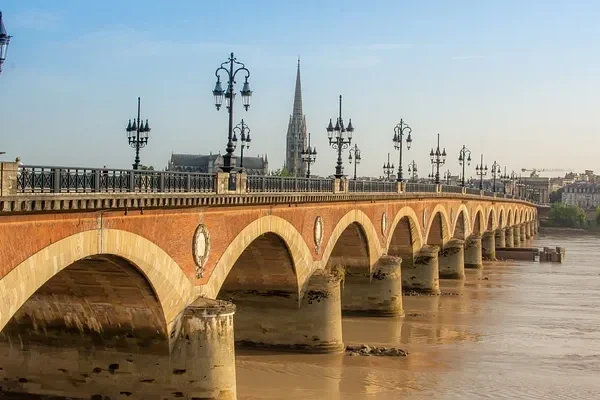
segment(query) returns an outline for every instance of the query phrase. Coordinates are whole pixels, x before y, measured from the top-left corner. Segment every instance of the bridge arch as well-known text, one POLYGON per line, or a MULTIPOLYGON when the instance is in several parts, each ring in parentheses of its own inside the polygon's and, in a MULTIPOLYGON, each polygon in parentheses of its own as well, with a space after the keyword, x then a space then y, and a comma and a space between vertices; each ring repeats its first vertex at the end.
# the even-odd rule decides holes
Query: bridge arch
POLYGON ((298 298, 314 270, 314 265, 311 252, 303 237, 291 223, 280 217, 270 215, 259 218, 247 225, 231 242, 221 256, 211 274, 208 283, 202 287, 201 296, 215 299, 219 293, 232 269, 244 251, 258 239, 270 242, 276 247, 276 243, 279 239, 279 244, 284 244, 291 258, 295 275, 298 298))
POLYGON ((432 211, 424 236, 427 244, 434 245, 439 245, 442 247, 450 238, 450 230, 449 217, 447 211, 442 205, 438 204, 432 211))
POLYGON ((354 241, 361 235, 364 235, 364 247, 368 252, 369 274, 371 269, 383 253, 377 231, 369 217, 365 213, 358 209, 354 209, 345 214, 339 221, 333 229, 323 253, 321 265, 324 267, 328 264, 339 241, 343 237, 349 239, 352 237, 354 241))
POLYGON ((506 224, 505 211, 504 207, 500 207, 499 209, 498 224, 498 228, 504 228, 506 224))
POLYGON ((507 223, 507 227, 512 227, 514 224, 514 209, 511 207, 509 207, 508 210, 507 223))
POLYGON ((458 209, 454 220, 452 226, 452 237, 458 239, 465 240, 470 234, 470 220, 468 211, 467 207, 463 204, 461 204, 458 209))
POLYGON ((21 263, 0 280, 0 293, 3 293, 3 300, 0 304, 0 331, 34 293, 60 272, 79 261, 87 258, 101 256, 116 256, 134 266, 145 278, 152 288, 161 306, 168 334, 170 334, 175 327, 178 316, 192 299, 193 290, 191 282, 178 265, 165 251, 144 237, 125 231, 109 229, 89 230, 75 234, 60 240, 40 250, 21 263))
POLYGON ((471 231, 474 235, 476 233, 480 235, 485 231, 486 222, 484 218, 484 213, 482 205, 478 205, 475 211, 473 219, 473 226, 471 231))
POLYGON ((395 256, 400 256, 403 260, 403 265, 407 265, 411 263, 414 255, 423 245, 423 237, 418 217, 413 209, 409 206, 405 206, 399 210, 391 224, 386 245, 387 254, 395 256))
POLYGON ((486 231, 492 231, 496 229, 497 227, 496 222, 497 224, 497 217, 495 208, 493 206, 491 207, 490 207, 488 211, 488 215, 486 227, 486 231))

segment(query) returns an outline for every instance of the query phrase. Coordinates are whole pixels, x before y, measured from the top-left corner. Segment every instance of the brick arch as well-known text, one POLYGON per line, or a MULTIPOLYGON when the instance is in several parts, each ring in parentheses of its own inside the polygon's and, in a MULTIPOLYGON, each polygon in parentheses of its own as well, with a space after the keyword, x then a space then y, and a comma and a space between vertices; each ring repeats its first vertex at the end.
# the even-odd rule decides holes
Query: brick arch
POLYGON ((512 227, 514 224, 514 208, 510 207, 509 206, 507 213, 507 219, 506 226, 508 227, 512 227))
POLYGON ((498 228, 504 228, 506 225, 506 214, 504 206, 500 206, 499 208, 498 217, 498 222, 497 224, 498 228))
POLYGON ((470 236, 470 219, 467 207, 463 204, 461 204, 458 209, 454 220, 452 226, 452 237, 463 240, 470 236))
POLYGON ((482 234, 485 230, 486 223, 487 221, 485 219, 483 207, 480 205, 478 205, 472 218, 472 227, 471 231, 473 235, 475 233, 482 234))
POLYGON ((424 236, 427 244, 433 244, 444 245, 450 238, 450 230, 449 217, 447 211, 442 205, 439 204, 432 210, 424 236), (433 237, 438 235, 434 230, 438 230, 439 228, 439 238, 433 237))
POLYGON ((515 224, 520 224, 522 221, 522 209, 518 208, 517 208, 515 212, 515 224))
POLYGON ((410 265, 415 253, 420 250, 423 245, 423 238, 418 218, 414 210, 410 206, 405 206, 399 210, 391 224, 386 245, 387 254, 395 256, 400 256, 403 260, 403 265, 410 265))
POLYGON ((486 231, 492 231, 496 229, 498 227, 497 222, 497 217, 495 208, 492 205, 488 211, 488 216, 486 220, 487 221, 486 226, 486 231))
POLYGON ((269 215, 260 218, 250 223, 236 236, 223 253, 212 272, 206 285, 203 286, 200 293, 203 297, 216 298, 232 268, 245 250, 250 245, 258 238, 269 233, 278 236, 285 244, 292 260, 297 282, 298 294, 300 298, 304 287, 314 270, 311 251, 301 235, 291 223, 280 217, 269 215))
POLYGON ((100 255, 114 255, 126 260, 138 269, 150 284, 161 305, 168 333, 175 328, 177 317, 192 299, 193 293, 192 284, 177 264, 166 252, 144 237, 125 231, 109 229, 101 230, 91 230, 78 233, 57 241, 34 254, 17 266, 0 281, 0 291, 3 295, 0 304, 0 331, 27 300, 48 281, 64 269, 85 258, 100 255))
POLYGON ((366 248, 368 249, 369 267, 369 271, 383 253, 377 232, 372 222, 366 214, 360 210, 354 209, 344 215, 333 229, 326 246, 325 246, 321 260, 321 267, 326 266, 340 237, 343 235, 347 228, 354 224, 359 227, 366 241, 366 248))

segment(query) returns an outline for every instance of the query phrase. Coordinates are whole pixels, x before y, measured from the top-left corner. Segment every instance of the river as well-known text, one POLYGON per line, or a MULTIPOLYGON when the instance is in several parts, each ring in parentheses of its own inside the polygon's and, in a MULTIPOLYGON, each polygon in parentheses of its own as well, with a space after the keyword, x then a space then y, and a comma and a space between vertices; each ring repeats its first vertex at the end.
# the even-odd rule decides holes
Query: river
POLYGON ((352 357, 343 354, 323 355, 289 354, 242 351, 237 352, 238 399, 462 399, 466 398, 523 399, 600 399, 600 237, 551 233, 527 244, 538 247, 559 245, 567 248, 566 260, 562 264, 519 262, 486 264, 483 271, 469 270, 465 281, 441 280, 442 296, 404 296, 405 318, 377 318, 349 317, 343 319, 343 333, 346 344, 363 344, 399 347, 411 353, 406 357, 352 357))

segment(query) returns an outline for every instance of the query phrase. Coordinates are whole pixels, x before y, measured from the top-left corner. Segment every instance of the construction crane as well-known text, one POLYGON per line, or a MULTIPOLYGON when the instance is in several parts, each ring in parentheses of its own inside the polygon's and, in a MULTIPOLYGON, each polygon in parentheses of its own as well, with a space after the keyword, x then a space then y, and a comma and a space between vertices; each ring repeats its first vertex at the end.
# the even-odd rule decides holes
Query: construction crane
POLYGON ((530 177, 539 177, 539 173, 542 172, 572 172, 573 170, 574 169, 560 168, 536 168, 530 169, 522 168, 521 171, 524 172, 530 172, 530 177))

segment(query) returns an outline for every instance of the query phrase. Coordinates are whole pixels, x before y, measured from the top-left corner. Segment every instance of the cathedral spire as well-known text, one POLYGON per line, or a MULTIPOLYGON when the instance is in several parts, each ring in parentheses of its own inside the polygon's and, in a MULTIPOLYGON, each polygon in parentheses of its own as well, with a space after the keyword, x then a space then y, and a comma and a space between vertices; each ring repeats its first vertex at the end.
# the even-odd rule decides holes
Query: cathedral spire
POLYGON ((300 71, 300 58, 298 58, 298 62, 297 71, 295 91, 293 110, 293 117, 303 117, 302 102, 301 84, 300 71))

